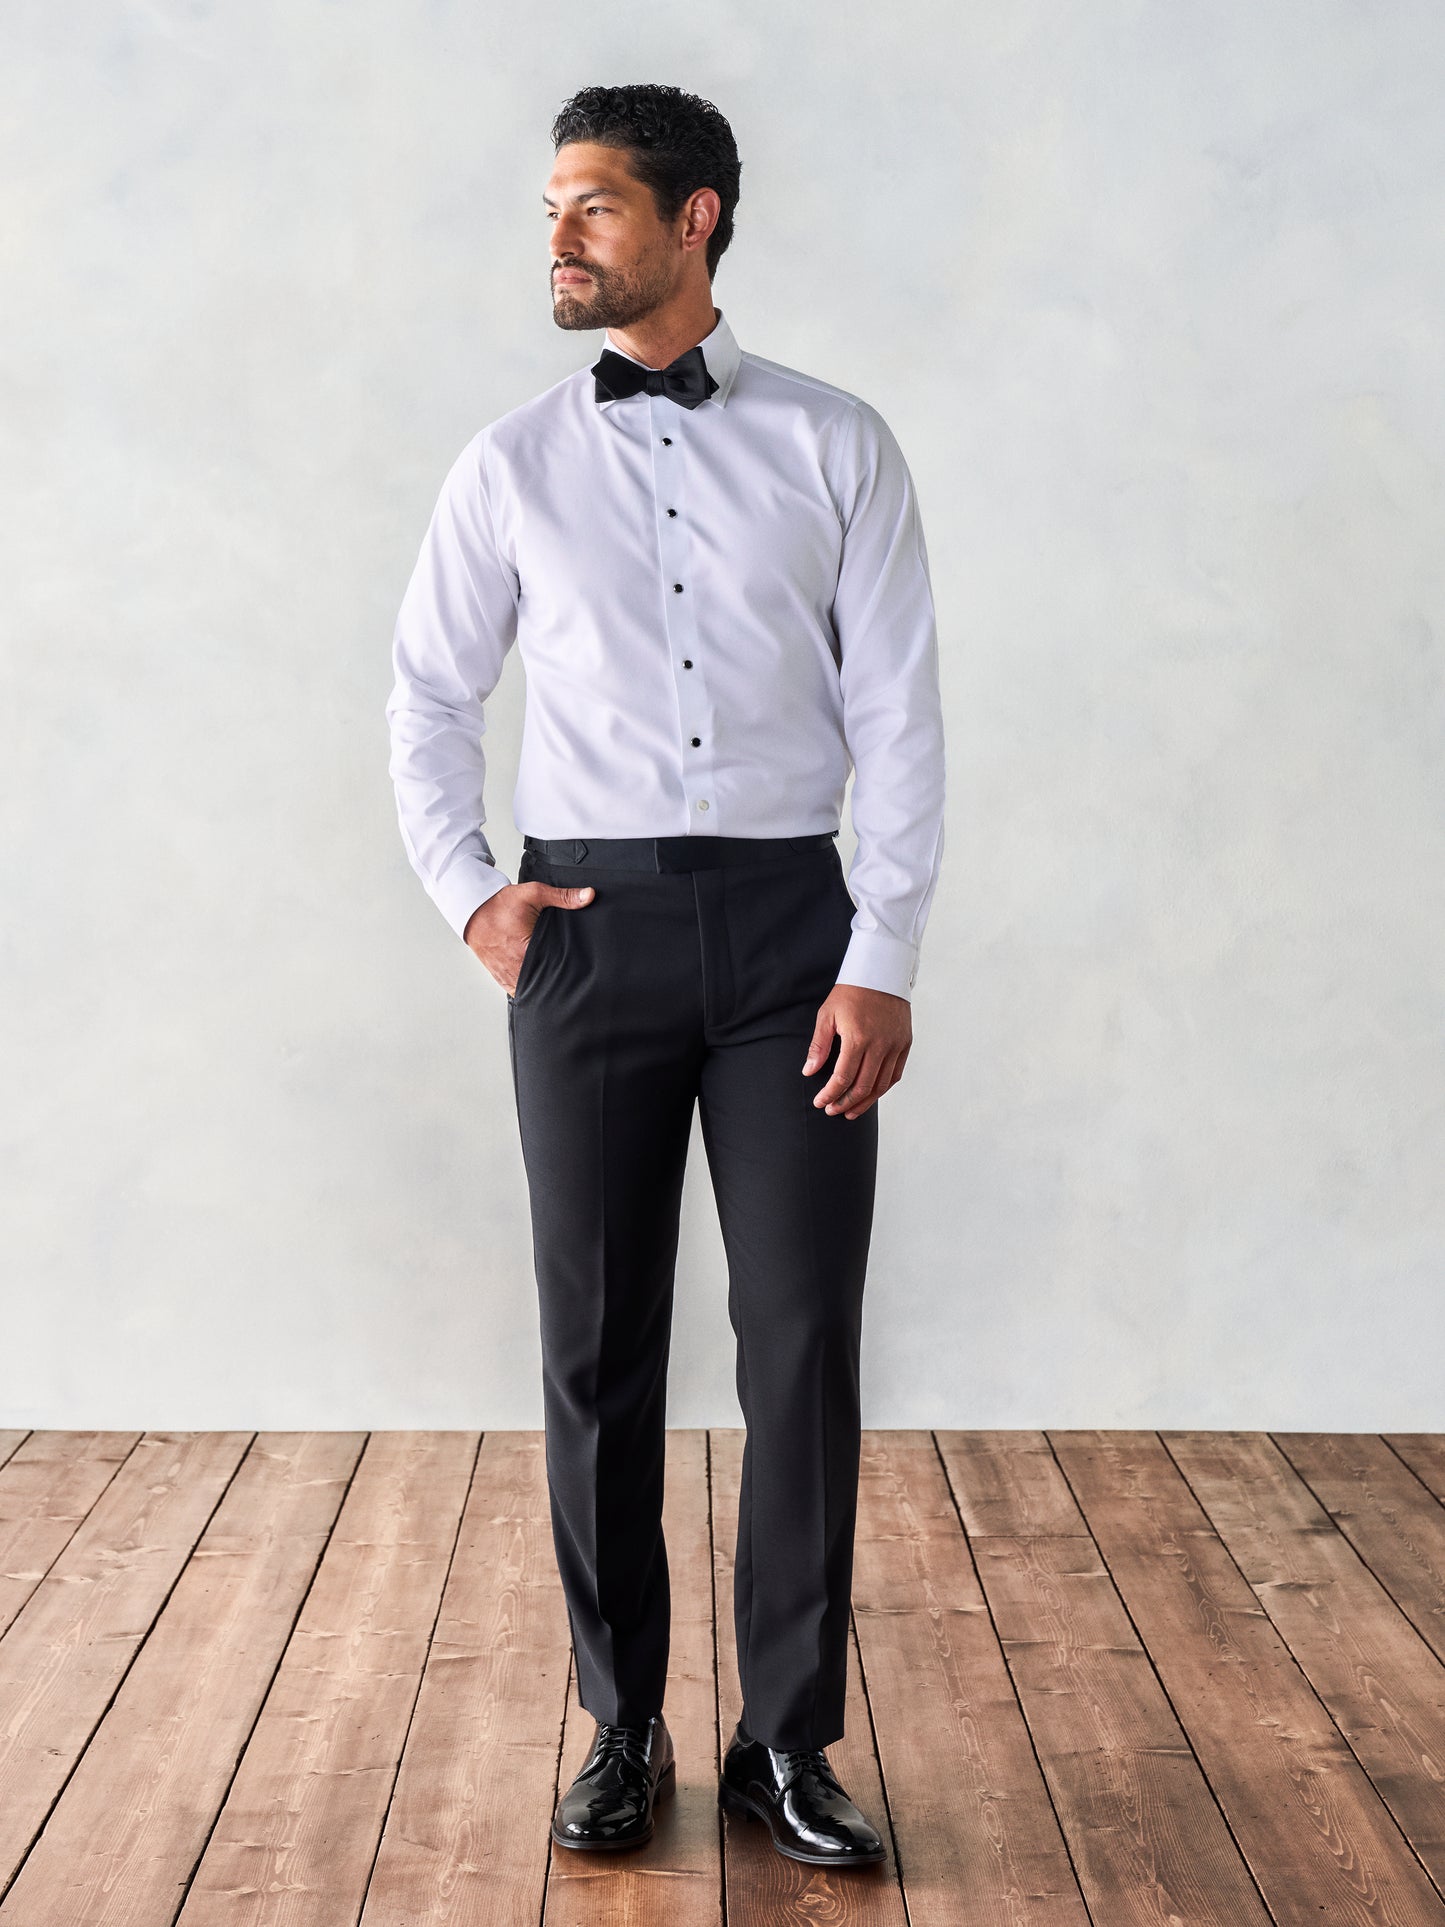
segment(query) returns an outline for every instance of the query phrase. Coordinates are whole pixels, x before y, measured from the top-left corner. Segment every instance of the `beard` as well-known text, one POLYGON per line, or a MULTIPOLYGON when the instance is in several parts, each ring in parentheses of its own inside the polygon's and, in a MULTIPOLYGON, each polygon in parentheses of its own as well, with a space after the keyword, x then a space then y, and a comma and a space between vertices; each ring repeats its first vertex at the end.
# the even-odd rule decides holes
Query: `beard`
POLYGON ((627 327, 645 318, 673 292, 673 279, 665 261, 645 261, 628 270, 601 267, 590 262, 577 269, 590 277, 591 289, 552 284, 554 323, 561 328, 571 330, 627 327))

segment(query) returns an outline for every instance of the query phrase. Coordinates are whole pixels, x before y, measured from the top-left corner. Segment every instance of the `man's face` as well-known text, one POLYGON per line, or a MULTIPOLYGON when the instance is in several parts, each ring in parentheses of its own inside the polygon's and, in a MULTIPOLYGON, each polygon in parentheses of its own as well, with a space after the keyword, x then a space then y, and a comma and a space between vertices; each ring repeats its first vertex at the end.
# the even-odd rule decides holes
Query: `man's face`
POLYGON ((590 142, 568 142, 559 149, 543 196, 545 217, 550 228, 551 280, 554 322, 563 329, 623 328, 639 321, 663 303, 677 287, 684 261, 678 234, 659 220, 650 190, 630 173, 627 154, 615 148, 590 142))

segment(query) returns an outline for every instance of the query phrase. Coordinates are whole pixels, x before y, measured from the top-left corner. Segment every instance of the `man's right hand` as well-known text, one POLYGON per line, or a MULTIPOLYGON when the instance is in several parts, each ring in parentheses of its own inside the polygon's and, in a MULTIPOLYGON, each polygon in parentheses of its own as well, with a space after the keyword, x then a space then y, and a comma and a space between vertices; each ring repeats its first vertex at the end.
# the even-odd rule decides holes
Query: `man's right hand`
POLYGON ((497 891, 473 912, 464 929, 464 940, 510 997, 514 992, 525 954, 541 909, 549 904, 571 910, 587 906, 596 894, 591 886, 567 887, 531 882, 510 884, 497 891))

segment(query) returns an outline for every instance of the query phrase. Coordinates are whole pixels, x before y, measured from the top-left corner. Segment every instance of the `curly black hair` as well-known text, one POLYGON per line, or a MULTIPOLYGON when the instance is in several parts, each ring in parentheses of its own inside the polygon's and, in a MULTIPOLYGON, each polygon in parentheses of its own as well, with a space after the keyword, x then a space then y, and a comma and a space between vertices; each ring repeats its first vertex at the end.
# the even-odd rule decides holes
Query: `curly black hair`
POLYGON ((550 129, 555 151, 567 142, 586 141, 627 150, 632 174, 650 189, 660 220, 670 221, 680 212, 689 195, 704 186, 718 192, 721 214, 706 243, 706 264, 710 281, 733 235, 733 212, 739 199, 741 165, 729 123, 712 103, 668 85, 639 84, 584 88, 566 101, 550 129))

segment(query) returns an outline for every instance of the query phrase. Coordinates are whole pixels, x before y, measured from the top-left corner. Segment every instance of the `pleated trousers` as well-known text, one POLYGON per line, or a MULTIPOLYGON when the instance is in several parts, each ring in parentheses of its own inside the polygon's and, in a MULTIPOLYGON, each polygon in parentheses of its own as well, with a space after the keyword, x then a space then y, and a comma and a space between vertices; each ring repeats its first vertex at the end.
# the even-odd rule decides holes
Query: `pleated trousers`
POLYGON ((851 1584, 860 1451, 859 1363, 863 1291, 874 1207, 878 1106, 851 1120, 812 1105, 836 1064, 837 1041, 812 1075, 801 1074, 819 1007, 835 984, 855 909, 832 834, 788 838, 526 839, 517 879, 596 889, 589 905, 541 909, 508 1010, 511 1063, 529 1197, 540 1316, 547 1470, 554 1548, 568 1612, 581 1705, 599 1721, 637 1723, 662 1710, 669 1654, 670 1588, 663 1519, 667 1372, 685 1164, 696 1104, 726 1253, 738 1396, 745 1423, 732 1601, 745 1730, 771 1747, 823 1747, 843 1736, 851 1584))

